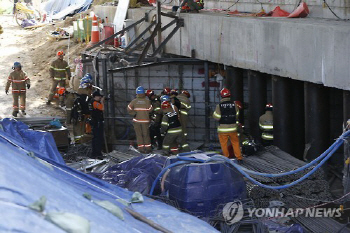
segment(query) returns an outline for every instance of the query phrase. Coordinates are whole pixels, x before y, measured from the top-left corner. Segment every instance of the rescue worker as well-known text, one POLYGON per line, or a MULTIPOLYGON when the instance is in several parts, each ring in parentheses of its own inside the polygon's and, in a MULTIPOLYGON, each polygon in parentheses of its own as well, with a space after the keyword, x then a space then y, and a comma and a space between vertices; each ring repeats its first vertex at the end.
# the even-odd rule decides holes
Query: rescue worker
POLYGON ((230 98, 231 94, 227 88, 223 88, 220 92, 221 98, 220 104, 217 105, 215 110, 213 114, 214 119, 219 120, 218 133, 219 139, 223 153, 224 157, 229 157, 229 153, 227 145, 229 139, 233 147, 235 156, 239 163, 242 161, 242 158, 237 130, 238 118, 239 113, 239 109, 230 98))
POLYGON ((180 113, 180 117, 182 128, 183 134, 186 138, 187 136, 187 129, 188 117, 188 113, 191 108, 191 104, 189 98, 190 98, 190 94, 188 91, 184 90, 177 97, 181 104, 179 111, 180 113))
POLYGON ((26 73, 22 70, 22 66, 19 62, 15 62, 12 68, 14 71, 10 73, 7 82, 5 89, 5 93, 8 94, 10 86, 11 85, 12 86, 13 106, 13 110, 12 115, 16 118, 20 108, 23 115, 26 115, 25 108, 26 110, 26 88, 29 89, 30 87, 30 79, 28 78, 26 73))
POLYGON ((133 116, 133 124, 137 139, 138 149, 140 153, 148 153, 152 151, 151 144, 149 128, 150 122, 150 113, 152 110, 151 100, 147 99, 146 98, 144 87, 140 86, 136 88, 136 93, 137 97, 129 103, 127 109, 129 114, 133 116))
POLYGON ((66 108, 66 124, 71 124, 72 122, 71 123, 72 116, 71 118, 72 113, 72 109, 74 105, 74 102, 77 97, 77 93, 73 90, 74 89, 70 87, 66 89, 65 96, 66 104, 65 102, 66 108))
POLYGON ((92 93, 93 98, 92 107, 91 120, 92 132, 93 136, 92 141, 92 158, 97 159, 103 159, 102 152, 102 147, 104 140, 104 117, 103 115, 105 98, 103 96, 99 91, 94 91, 93 95, 92 93))
POLYGON ((181 107, 181 103, 179 99, 177 98, 178 94, 178 93, 177 89, 173 89, 170 91, 170 95, 171 103, 176 106, 179 111, 181 107))
POLYGON ((161 126, 161 133, 166 135, 165 136, 163 142, 163 149, 168 155, 170 151, 173 154, 178 154, 179 152, 179 147, 181 148, 181 152, 186 152, 190 151, 189 146, 188 144, 184 142, 184 138, 183 136, 181 123, 179 117, 179 115, 177 111, 175 111, 175 106, 171 105, 171 103, 167 101, 164 101, 161 106, 162 107, 163 115, 161 126))
POLYGON ((259 126, 262 131, 261 137, 262 139, 262 144, 265 146, 273 145, 273 115, 272 111, 273 109, 273 105, 269 103, 265 105, 265 114, 261 115, 259 119, 259 126))
POLYGON ((197 3, 197 1, 195 0, 184 0, 181 5, 181 11, 179 12, 184 13, 189 12, 198 13, 200 9, 203 9, 204 4, 203 2, 197 3))
MULTIPOLYGON (((61 87, 65 87, 65 84, 67 77, 69 81, 71 77, 70 67, 69 67, 67 62, 63 60, 64 55, 64 51, 58 51, 57 54, 57 59, 51 63, 50 70, 49 68, 50 76, 51 80, 52 78, 52 83, 50 91, 48 98, 48 100, 45 104, 50 105, 56 91, 57 84, 61 87)), ((62 95, 59 99, 61 107, 62 106, 64 106, 64 99, 62 95)))
POLYGON ((146 95, 149 99, 151 102, 153 110, 151 113, 150 134, 151 140, 151 144, 153 145, 157 144, 157 149, 161 150, 162 148, 162 142, 163 140, 160 131, 162 117, 161 104, 159 97, 155 95, 154 91, 152 90, 147 90, 146 95))
POLYGON ((89 140, 88 134, 92 133, 91 132, 91 126, 88 122, 92 108, 91 104, 92 84, 92 77, 88 72, 81 80, 76 97, 74 100, 72 109, 71 113, 71 117, 73 120, 73 131, 74 139, 75 143, 82 143, 89 140))
POLYGON ((76 92, 78 92, 78 89, 80 85, 80 82, 83 76, 83 66, 82 61, 80 57, 74 59, 74 63, 76 64, 75 73, 74 71, 74 76, 71 78, 70 83, 70 87, 76 92))
POLYGON ((172 90, 168 87, 165 87, 161 93, 161 95, 165 95, 169 96, 171 91, 172 90))

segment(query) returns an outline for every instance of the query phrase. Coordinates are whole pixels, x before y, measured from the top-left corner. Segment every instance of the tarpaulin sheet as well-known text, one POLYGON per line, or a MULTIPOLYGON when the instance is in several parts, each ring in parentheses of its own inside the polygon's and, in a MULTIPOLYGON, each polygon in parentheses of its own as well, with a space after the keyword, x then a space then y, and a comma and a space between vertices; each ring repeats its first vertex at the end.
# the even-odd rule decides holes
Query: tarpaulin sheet
POLYGON ((92 0, 49 0, 42 9, 47 12, 49 18, 54 19, 62 19, 66 16, 70 14, 82 12, 88 9, 92 3, 94 1, 92 0))
MULTIPOLYGON (((137 191, 143 194, 148 194, 150 191, 153 182, 157 176, 162 170, 166 161, 166 157, 159 155, 151 155, 149 156, 140 156, 121 163, 114 166, 110 168, 102 174, 95 173, 93 175, 110 183, 115 184, 121 187, 126 188, 131 191, 137 191)), ((161 189, 156 190, 156 194, 161 189)))
MULTIPOLYGON (((9 137, 8 133, 0 130, 0 149, 1 153, 0 172, 0 210, 0 232, 41 232, 60 233, 64 231, 48 221, 40 214, 26 207, 45 195, 47 200, 45 213, 64 212, 77 215, 88 220, 90 224, 91 232, 159 232, 150 226, 134 218, 126 212, 123 205, 116 199, 130 200, 133 193, 117 186, 75 170, 44 156, 33 157, 28 155, 28 151, 33 149, 28 145, 25 150, 21 139, 9 137), (122 209, 124 216, 124 221, 118 218, 103 208, 83 197, 84 193, 89 193, 93 200, 109 201, 122 209), (42 160, 49 162, 45 164, 42 160)), ((145 197, 144 203, 137 203, 130 205, 134 210, 149 219, 173 232, 218 232, 205 222, 165 204, 145 197)))
POLYGON ((3 118, 0 122, 1 127, 4 133, 9 140, 15 140, 23 148, 29 151, 34 153, 35 155, 39 155, 43 157, 48 158, 58 163, 65 164, 65 163, 61 155, 57 149, 57 147, 53 137, 51 133, 42 131, 36 131, 31 129, 25 124, 23 122, 8 118, 3 118))

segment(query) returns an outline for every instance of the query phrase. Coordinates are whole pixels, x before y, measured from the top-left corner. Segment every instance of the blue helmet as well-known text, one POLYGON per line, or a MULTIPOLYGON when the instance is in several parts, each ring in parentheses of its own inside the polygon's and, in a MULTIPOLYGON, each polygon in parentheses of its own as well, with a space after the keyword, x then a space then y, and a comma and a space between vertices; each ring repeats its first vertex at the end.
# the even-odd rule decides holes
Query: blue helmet
POLYGON ((82 77, 81 81, 80 79, 80 84, 79 88, 86 88, 92 84, 92 77, 90 73, 86 73, 84 77, 82 77))
POLYGON ((136 94, 145 94, 145 91, 143 87, 141 86, 140 86, 136 88, 136 94))
POLYGON ((21 62, 14 62, 13 68, 20 68, 23 66, 19 63, 21 62))
POLYGON ((164 95, 160 97, 161 102, 168 101, 170 101, 170 97, 168 95, 164 95))

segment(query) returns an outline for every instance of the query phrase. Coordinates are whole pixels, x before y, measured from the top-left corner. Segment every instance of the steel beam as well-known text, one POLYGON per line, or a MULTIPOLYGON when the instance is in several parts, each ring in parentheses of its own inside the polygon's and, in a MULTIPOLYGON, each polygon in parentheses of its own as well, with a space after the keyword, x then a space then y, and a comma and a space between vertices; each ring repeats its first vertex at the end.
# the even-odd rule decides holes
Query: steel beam
MULTIPOLYGON (((227 74, 225 86, 231 91, 231 100, 235 101, 239 101, 244 105, 243 83, 243 69, 232 67, 228 67, 226 70, 226 76, 227 74)), ((240 112, 239 119, 240 123, 244 124, 244 112, 243 108, 240 112)))
POLYGON ((176 26, 169 34, 164 40, 162 43, 160 43, 158 47, 151 56, 153 57, 162 50, 162 49, 166 44, 172 37, 177 31, 181 26, 182 28, 182 24, 178 22, 176 26))
POLYGON ((323 85, 305 82, 304 87, 305 85, 305 141, 308 146, 310 146, 306 154, 306 158, 309 162, 314 159, 324 152, 330 145, 330 139, 329 141, 330 131, 330 115, 329 92, 328 88, 324 87, 323 85))
POLYGON ((292 84, 290 79, 278 76, 272 76, 272 91, 273 113, 273 123, 274 131, 273 129, 274 139, 274 144, 282 150, 292 155, 293 151, 293 107, 291 86, 292 84))
POLYGON ((156 22, 154 21, 142 32, 141 32, 139 36, 135 38, 136 39, 132 41, 125 49, 125 51, 128 51, 138 40, 144 36, 144 33, 145 35, 148 31, 149 30, 155 25, 156 25, 156 22))
POLYGON ((145 57, 150 46, 151 46, 152 42, 157 34, 158 30, 158 29, 160 26, 160 24, 157 24, 155 28, 154 29, 154 30, 149 38, 149 39, 144 49, 143 50, 141 55, 140 55, 137 63, 140 65, 145 57))
POLYGON ((303 158, 303 154, 305 147, 305 122, 304 99, 304 82, 302 81, 295 80, 291 80, 292 84, 292 99, 293 103, 292 105, 293 111, 292 109, 293 115, 293 125, 292 130, 293 136, 293 156, 297 158, 302 160, 303 158))
POLYGON ((205 130, 206 134, 205 139, 206 143, 209 143, 210 141, 210 104, 209 85, 209 65, 208 61, 206 61, 204 62, 205 80, 205 130))
POLYGON ((259 142, 261 142, 261 132, 259 128, 259 119, 261 115, 265 113, 265 107, 267 99, 267 95, 266 91, 267 89, 266 84, 266 80, 265 76, 261 73, 255 71, 249 70, 248 73, 249 98, 249 103, 248 124, 250 133, 253 138, 259 142))

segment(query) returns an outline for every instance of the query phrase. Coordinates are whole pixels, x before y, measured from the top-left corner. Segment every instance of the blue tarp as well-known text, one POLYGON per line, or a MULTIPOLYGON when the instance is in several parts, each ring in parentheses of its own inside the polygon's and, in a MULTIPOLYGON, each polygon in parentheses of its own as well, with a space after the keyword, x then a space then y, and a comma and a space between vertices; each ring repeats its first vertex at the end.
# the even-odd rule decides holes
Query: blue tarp
POLYGON ((70 14, 80 13, 81 12, 85 11, 89 8, 93 1, 94 0, 49 0, 42 9, 47 12, 49 18, 54 19, 62 19, 66 16, 70 14))
MULTIPOLYGON (((0 220, 0 232, 47 232, 54 233, 63 231, 51 223, 45 220, 40 214, 26 207, 43 196, 47 197, 46 212, 69 212, 80 216, 90 221, 91 232, 159 232, 148 225, 135 219, 125 211, 124 206, 115 199, 130 200, 133 193, 124 189, 70 168, 55 160, 53 154, 42 155, 38 152, 34 152, 38 157, 28 156, 29 151, 36 151, 43 146, 36 145, 30 138, 32 134, 22 132, 25 128, 21 122, 10 121, 6 125, 3 120, 4 130, 0 130, 0 148, 1 152, 0 173, 0 220), (89 193, 94 200, 108 200, 123 209, 125 220, 121 220, 109 212, 83 197, 83 193, 89 193)), ((218 232, 208 224, 190 215, 183 213, 172 207, 160 202, 145 197, 145 202, 132 204, 133 209, 144 216, 173 232, 218 232)), ((46 143, 40 142, 38 144, 46 145, 46 143)))
MULTIPOLYGON (((149 156, 140 156, 121 163, 114 166, 110 168, 102 174, 93 174, 93 175, 110 183, 115 184, 123 188, 126 188, 131 191, 137 191, 143 194, 149 194, 151 188, 153 183, 157 176, 162 170, 166 161, 166 157, 159 155, 151 155, 149 156)), ((160 189, 156 191, 160 191, 160 189)), ((154 193, 157 194, 158 192, 154 193)))

